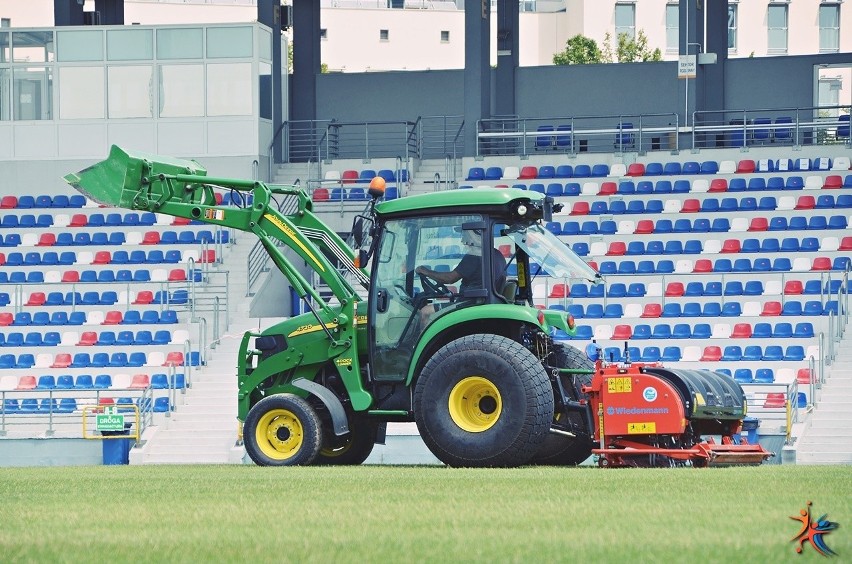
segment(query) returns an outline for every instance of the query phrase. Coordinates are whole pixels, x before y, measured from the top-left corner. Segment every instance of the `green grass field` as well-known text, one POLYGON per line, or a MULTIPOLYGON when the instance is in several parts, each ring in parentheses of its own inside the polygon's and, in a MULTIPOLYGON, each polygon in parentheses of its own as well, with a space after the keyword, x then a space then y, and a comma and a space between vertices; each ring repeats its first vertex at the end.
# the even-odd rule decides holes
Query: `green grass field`
POLYGON ((777 466, 707 469, 638 469, 604 470, 593 467, 561 468, 477 469, 372 466, 350 467, 261 468, 253 466, 103 466, 0 469, 0 562, 467 562, 721 562, 822 561, 810 545, 798 556, 790 539, 798 532, 798 523, 789 519, 812 500, 814 519, 825 513, 841 526, 825 538, 840 560, 852 561, 852 466, 777 466))

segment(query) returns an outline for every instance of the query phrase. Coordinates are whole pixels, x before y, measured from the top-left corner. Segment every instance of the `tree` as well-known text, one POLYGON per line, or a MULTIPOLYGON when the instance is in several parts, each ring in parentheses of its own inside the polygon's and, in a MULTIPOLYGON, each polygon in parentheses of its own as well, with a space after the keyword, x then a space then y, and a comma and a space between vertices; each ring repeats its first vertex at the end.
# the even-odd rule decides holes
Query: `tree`
POLYGON ((602 57, 602 53, 595 40, 585 36, 578 34, 569 39, 566 43, 566 49, 553 55, 553 64, 558 65, 583 64, 592 64, 605 62, 602 57))
MULTIPOLYGON (((288 46, 288 51, 287 55, 288 59, 288 64, 287 66, 289 74, 293 74, 293 43, 289 41, 288 46)), ((320 73, 324 74, 329 72, 328 65, 325 63, 321 63, 320 73)))
POLYGON ((613 57, 611 42, 611 36, 608 31, 604 40, 604 60, 608 62, 617 62, 621 63, 634 62, 661 61, 662 55, 659 48, 651 50, 648 45, 648 39, 644 31, 640 29, 635 38, 631 38, 625 33, 618 34, 615 57, 613 57))

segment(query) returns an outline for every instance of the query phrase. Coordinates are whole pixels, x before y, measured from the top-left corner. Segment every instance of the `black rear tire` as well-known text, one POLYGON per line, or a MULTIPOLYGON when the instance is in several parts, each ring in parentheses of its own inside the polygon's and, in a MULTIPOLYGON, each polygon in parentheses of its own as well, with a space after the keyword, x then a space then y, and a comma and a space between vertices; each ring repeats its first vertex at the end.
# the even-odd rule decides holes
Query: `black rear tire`
POLYGON ((290 466, 311 464, 319 451, 322 442, 321 423, 318 415, 306 400, 293 394, 277 394, 262 399, 250 409, 245 421, 243 429, 244 445, 249 456, 257 464, 263 466, 290 466))
POLYGON ((422 438, 434 455, 448 465, 459 467, 507 467, 525 464, 538 451, 547 437, 554 407, 552 389, 547 375, 538 359, 522 345, 510 339, 492 334, 474 334, 452 341, 439 350, 427 363, 419 377, 414 394, 415 419, 422 438))
POLYGON ((346 435, 339 437, 327 432, 324 438, 323 445, 314 461, 314 465, 360 465, 369 457, 375 445, 379 425, 377 421, 361 417, 349 416, 349 423, 350 432, 346 435))
MULTIPOLYGON (((591 439, 591 430, 587 428, 587 421, 577 412, 555 413, 553 424, 556 428, 568 426, 578 435, 574 438, 558 434, 550 433, 539 451, 532 459, 532 463, 540 465, 577 465, 583 462, 590 456, 593 445, 591 439)), ((587 356, 573 346, 557 343, 554 346, 555 364, 561 368, 593 370, 595 365, 587 356)), ((590 384, 592 374, 587 375, 561 376, 563 386, 575 401, 588 398, 580 390, 582 386, 590 384)))

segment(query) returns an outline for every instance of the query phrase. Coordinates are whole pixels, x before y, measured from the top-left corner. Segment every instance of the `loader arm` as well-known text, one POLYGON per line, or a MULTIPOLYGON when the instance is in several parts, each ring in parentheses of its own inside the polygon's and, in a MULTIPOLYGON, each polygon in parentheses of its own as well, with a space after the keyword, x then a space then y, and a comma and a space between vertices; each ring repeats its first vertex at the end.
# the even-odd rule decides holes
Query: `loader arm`
MULTIPOLYGON (((312 201, 302 189, 290 186, 270 187, 263 182, 210 177, 197 162, 139 153, 131 154, 113 145, 109 158, 82 171, 67 175, 64 180, 93 200, 105 205, 159 213, 253 233, 258 237, 270 257, 301 299, 311 297, 320 310, 313 312, 324 328, 329 321, 343 327, 353 322, 355 303, 358 298, 355 290, 325 254, 335 256, 365 288, 369 281, 367 275, 353 264, 354 252, 312 212, 312 201), (275 240, 280 241, 303 259, 328 286, 341 305, 339 314, 327 303, 277 246, 275 240), (244 207, 216 205, 214 187, 252 194, 251 204, 244 207), (286 215, 279 212, 274 204, 274 195, 292 196, 297 199, 296 211, 286 215)), ((332 341, 337 344, 331 333, 325 329, 332 341)))

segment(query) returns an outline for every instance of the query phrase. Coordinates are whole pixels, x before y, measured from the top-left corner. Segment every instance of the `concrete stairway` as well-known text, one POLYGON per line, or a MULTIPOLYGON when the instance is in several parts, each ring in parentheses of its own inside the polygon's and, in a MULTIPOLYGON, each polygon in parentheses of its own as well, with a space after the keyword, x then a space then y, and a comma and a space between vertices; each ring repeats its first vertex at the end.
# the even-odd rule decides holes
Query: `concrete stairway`
POLYGON ((848 333, 837 347, 840 352, 830 368, 824 385, 818 393, 819 402, 813 412, 810 426, 804 433, 797 448, 796 460, 798 464, 852 464, 852 347, 852 333, 848 333))
MULTIPOLYGON (((238 350, 243 333, 248 329, 258 329, 258 319, 246 319, 250 298, 245 297, 246 271, 245 256, 256 241, 254 237, 238 234, 237 242, 225 253, 225 263, 220 268, 228 269, 230 282, 229 307, 231 325, 223 334, 215 347, 206 353, 206 366, 196 368, 192 376, 192 386, 177 397, 177 409, 167 415, 156 413, 155 424, 144 434, 145 444, 140 448, 131 449, 130 464, 215 463, 242 463, 242 447, 235 447, 238 435, 236 402, 237 390, 236 366, 238 350)), ((265 319, 263 324, 267 325, 274 320, 265 319)))

